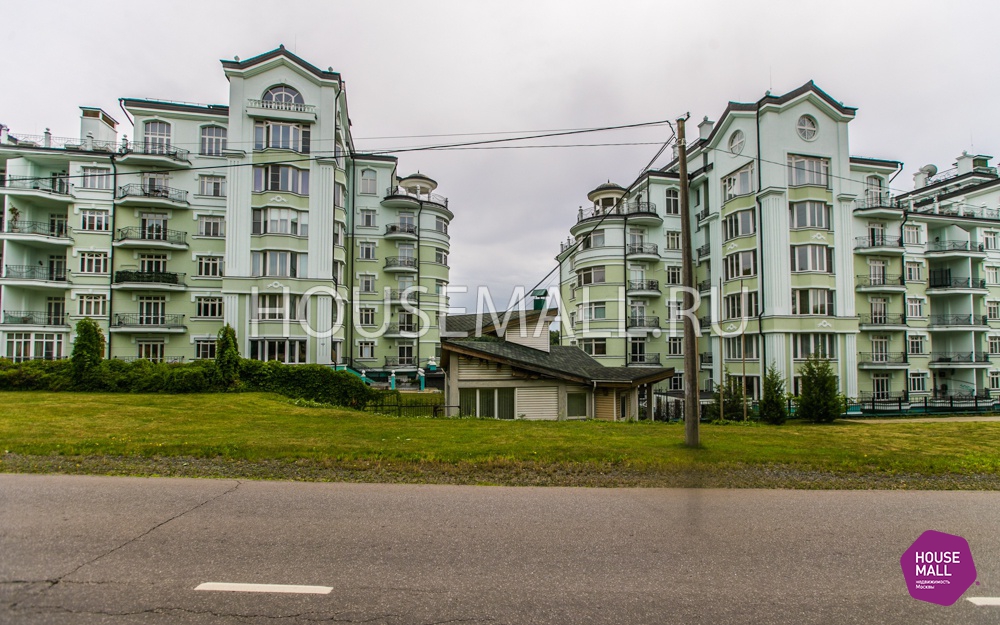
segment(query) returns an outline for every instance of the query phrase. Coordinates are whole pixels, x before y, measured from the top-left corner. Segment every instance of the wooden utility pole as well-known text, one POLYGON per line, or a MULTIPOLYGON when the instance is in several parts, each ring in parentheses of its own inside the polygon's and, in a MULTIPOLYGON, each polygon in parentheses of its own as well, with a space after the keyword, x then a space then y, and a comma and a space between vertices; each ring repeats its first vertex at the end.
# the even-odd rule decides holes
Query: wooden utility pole
POLYGON ((700 445, 699 427, 700 411, 698 392, 698 373, 696 331, 693 314, 689 311, 695 310, 695 286, 692 249, 691 217, 690 213, 685 128, 685 118, 677 118, 677 135, 680 188, 679 192, 680 206, 682 247, 682 284, 684 288, 683 308, 688 311, 684 316, 684 327, 683 346, 684 354, 685 436, 686 446, 695 447, 700 445))

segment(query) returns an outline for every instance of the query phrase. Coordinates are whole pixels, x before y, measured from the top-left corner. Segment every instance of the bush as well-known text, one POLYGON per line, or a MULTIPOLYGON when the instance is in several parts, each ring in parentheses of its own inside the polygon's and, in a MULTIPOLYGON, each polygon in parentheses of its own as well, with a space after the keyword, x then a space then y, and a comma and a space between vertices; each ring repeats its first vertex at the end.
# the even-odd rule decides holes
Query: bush
POLYGON ((233 388, 237 386, 239 380, 240 358, 235 330, 227 323, 219 332, 217 340, 215 364, 218 382, 224 388, 233 388))
MULTIPOLYGON (((713 397, 713 402, 707 407, 705 416, 712 420, 720 420, 720 396, 723 403, 721 420, 742 421, 744 417, 744 409, 745 399, 742 382, 739 378, 729 375, 728 370, 724 371, 725 386, 724 390, 721 385, 717 385, 713 397)), ((747 409, 747 417, 751 416, 747 409)))
POLYGON ((7 359, 0 359, 0 390, 31 390, 62 391, 71 390, 73 386, 71 363, 67 360, 31 360, 19 363, 15 363, 7 359))
POLYGON ((784 387, 785 381, 777 370, 776 364, 772 361, 765 374, 763 382, 762 397, 759 407, 760 419, 766 423, 778 425, 783 424, 787 419, 787 407, 785 401, 785 392, 784 387))
POLYGON ((845 409, 845 402, 843 396, 839 394, 837 378, 828 360, 812 356, 805 362, 800 370, 800 393, 796 415, 806 420, 818 423, 829 423, 841 416, 845 409))
POLYGON ((103 360, 105 351, 105 338, 98 324, 88 316, 77 322, 75 329, 76 335, 72 351, 71 359, 73 368, 73 377, 77 385, 84 388, 93 382, 93 374, 103 360))

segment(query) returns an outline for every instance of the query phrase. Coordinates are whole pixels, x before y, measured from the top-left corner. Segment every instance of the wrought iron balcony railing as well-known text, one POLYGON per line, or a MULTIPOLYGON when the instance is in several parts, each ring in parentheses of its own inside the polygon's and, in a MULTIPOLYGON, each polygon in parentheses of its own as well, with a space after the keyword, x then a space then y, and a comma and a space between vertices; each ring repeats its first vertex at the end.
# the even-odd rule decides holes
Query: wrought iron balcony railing
POLYGON ((7 222, 5 231, 9 233, 15 233, 37 235, 56 238, 62 238, 71 239, 71 229, 64 223, 54 223, 46 221, 34 221, 12 220, 7 222))
POLYGON ((902 239, 900 236, 879 235, 864 237, 855 237, 855 249, 864 248, 897 248, 902 247, 902 239))
POLYGON ((386 235, 397 234, 402 234, 417 235, 418 229, 415 224, 399 223, 397 224, 387 224, 385 232, 386 235))
POLYGON ((111 326, 116 327, 150 326, 171 328, 184 326, 184 314, 158 314, 136 313, 114 313, 111 326))
POLYGON ((3 323, 8 324, 31 325, 54 326, 61 326, 68 325, 67 316, 65 313, 52 313, 45 311, 3 311, 3 323))
POLYGON ((136 183, 132 183, 119 187, 118 192, 118 198, 131 197, 140 197, 164 199, 180 203, 188 203, 188 191, 160 185, 153 185, 136 183))
POLYGON ((632 328, 659 328, 659 316, 644 316, 642 317, 629 317, 628 320, 627 327, 632 328))
POLYGON ((986 315, 959 314, 953 314, 949 315, 934 315, 930 317, 930 326, 961 326, 984 325, 988 324, 986 315))
POLYGON ((709 243, 704 245, 700 246, 697 250, 698 257, 699 259, 709 255, 711 251, 711 247, 709 243))
POLYGON ((908 362, 906 352, 858 352, 858 362, 868 364, 904 364, 908 362))
POLYGON ((704 366, 713 364, 714 360, 714 356, 712 352, 706 352, 699 354, 700 365, 704 366))
POLYGON ((133 153, 137 154, 165 156, 178 161, 189 161, 190 150, 175 147, 166 141, 158 140, 152 140, 148 141, 132 141, 128 143, 125 149, 126 153, 133 153))
POLYGON ((902 325, 906 324, 906 314, 885 313, 877 314, 863 314, 859 315, 860 323, 864 325, 902 325))
POLYGON ((905 281, 904 276, 897 274, 885 274, 865 275, 856 275, 856 286, 868 287, 887 286, 905 286, 905 281))
POLYGON ((10 176, 5 180, 0 181, 0 186, 8 188, 31 190, 37 190, 59 195, 69 195, 70 191, 69 184, 65 178, 59 177, 42 178, 34 177, 18 177, 10 176))
POLYGON ((183 279, 184 273, 157 271, 121 270, 114 273, 114 282, 118 284, 129 283, 144 283, 174 285, 183 285, 183 279))
POLYGON ((387 334, 416 333, 419 331, 419 327, 417 323, 400 324, 398 323, 392 323, 387 326, 385 333, 387 334))
POLYGON ((400 186, 391 186, 386 191, 386 198, 397 196, 402 196, 412 198, 417 200, 431 202, 448 208, 448 199, 444 196, 432 193, 422 193, 400 186))
POLYGON ((627 254, 632 255, 637 254, 654 255, 658 255, 658 247, 656 244, 648 243, 642 243, 638 244, 627 244, 627 254))
POLYGON ((165 228, 153 227, 131 227, 121 228, 116 231, 116 241, 137 240, 162 242, 185 245, 187 233, 183 231, 171 230, 165 228))
POLYGON ((628 290, 631 291, 639 290, 644 291, 659 291, 659 282, 656 280, 628 280, 628 290))
POLYGON ((932 352, 930 362, 935 363, 989 363, 989 354, 979 352, 965 351, 963 352, 932 352))
POLYGON ((405 268, 417 268, 417 259, 410 257, 387 257, 385 260, 385 267, 388 268, 396 267, 405 268))
POLYGON ((963 277, 936 276, 932 273, 928 282, 928 288, 948 289, 953 288, 959 289, 966 288, 986 289, 986 279, 963 277))
POLYGON ((44 281, 62 282, 67 281, 67 273, 65 268, 54 268, 41 265, 37 266, 33 265, 6 265, 5 278, 10 279, 35 280, 44 281))
POLYGON ((892 198, 887 194, 877 194, 866 197, 855 199, 855 210, 861 210, 879 208, 886 208, 899 209, 898 199, 892 198))
POLYGON ((927 243, 927 253, 944 252, 977 251, 982 252, 986 250, 984 244, 967 241, 961 241, 947 240, 943 241, 939 240, 927 243))
POLYGON ((416 358, 411 356, 402 356, 398 357, 385 357, 385 367, 411 367, 416 366, 416 358))
POLYGON ((660 353, 633 353, 629 355, 629 364, 660 364, 660 353))

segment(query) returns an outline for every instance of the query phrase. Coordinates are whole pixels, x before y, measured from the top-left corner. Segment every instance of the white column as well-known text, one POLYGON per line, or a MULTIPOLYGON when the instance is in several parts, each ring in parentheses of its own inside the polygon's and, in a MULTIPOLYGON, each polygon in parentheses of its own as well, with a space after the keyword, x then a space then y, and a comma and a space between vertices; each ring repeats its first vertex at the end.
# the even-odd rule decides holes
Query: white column
POLYGON ((767 195, 761 199, 761 222, 758 226, 759 230, 758 237, 763 233, 762 244, 762 261, 758 268, 758 274, 763 275, 764 291, 761 295, 765 316, 784 315, 791 315, 791 279, 789 259, 790 241, 788 208, 784 193, 767 195))
MULTIPOLYGON (((326 332, 332 325, 332 312, 333 298, 326 296, 314 296, 316 303, 316 319, 314 328, 317 332, 322 333, 326 332)), ((316 339, 316 363, 329 365, 332 364, 332 336, 321 336, 316 339)))
POLYGON ((333 235, 335 226, 334 201, 335 169, 334 165, 326 162, 315 162, 312 166, 310 177, 309 220, 309 279, 333 280, 333 235))
POLYGON ((841 201, 839 207, 834 212, 833 220, 835 249, 835 269, 836 291, 839 295, 836 304, 837 316, 852 317, 856 315, 855 286, 853 243, 853 201, 841 201))
POLYGON ((848 397, 856 398, 858 395, 858 373, 857 334, 844 334, 843 349, 840 358, 842 364, 841 371, 841 388, 843 393, 848 397))
POLYGON ((249 276, 251 267, 250 255, 252 224, 251 196, 253 180, 253 170, 243 157, 231 157, 227 160, 229 165, 226 207, 226 237, 225 268, 227 276, 244 277, 249 276))

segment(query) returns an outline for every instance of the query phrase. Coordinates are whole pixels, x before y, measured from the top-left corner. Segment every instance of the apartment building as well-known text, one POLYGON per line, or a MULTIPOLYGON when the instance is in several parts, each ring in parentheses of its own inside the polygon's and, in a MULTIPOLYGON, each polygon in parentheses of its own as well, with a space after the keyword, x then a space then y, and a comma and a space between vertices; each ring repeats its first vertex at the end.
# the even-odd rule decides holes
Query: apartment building
POLYGON ((80 137, 26 136, 4 127, 0 136, 0 168, 4 169, 2 248, 4 272, 0 284, 0 340, 7 358, 65 358, 71 350, 73 324, 84 316, 99 320, 109 340, 108 357, 176 362, 214 357, 216 335, 225 322, 236 328, 242 354, 249 358, 294 363, 346 364, 377 376, 411 372, 440 356, 437 319, 447 305, 449 226, 453 215, 446 199, 436 193, 437 182, 422 174, 399 175, 396 158, 355 152, 343 79, 331 69, 321 70, 281 47, 250 59, 221 62, 230 89, 229 104, 205 105, 124 97, 121 108, 133 128, 130 140, 119 121, 99 108, 81 107, 80 137))
POLYGON ((915 190, 902 192, 895 181, 903 166, 899 161, 851 155, 848 129, 857 109, 841 104, 811 82, 782 96, 768 94, 754 103, 730 102, 717 123, 704 119, 687 151, 693 251, 699 300, 699 371, 684 371, 682 337, 679 181, 677 160, 632 182, 627 188, 609 183, 593 189, 560 251, 562 305, 571 312, 563 317, 563 343, 578 345, 606 366, 670 366, 678 371, 664 389, 676 392, 695 382, 706 395, 726 372, 745 377, 749 395, 759 396, 762 372, 772 361, 797 393, 799 365, 812 354, 830 359, 839 377, 841 390, 847 397, 904 398, 982 395, 1000 387, 1000 307, 1000 253, 996 250, 1000 219, 1000 184, 987 156, 963 154, 947 173, 925 166, 915 177, 915 190))

